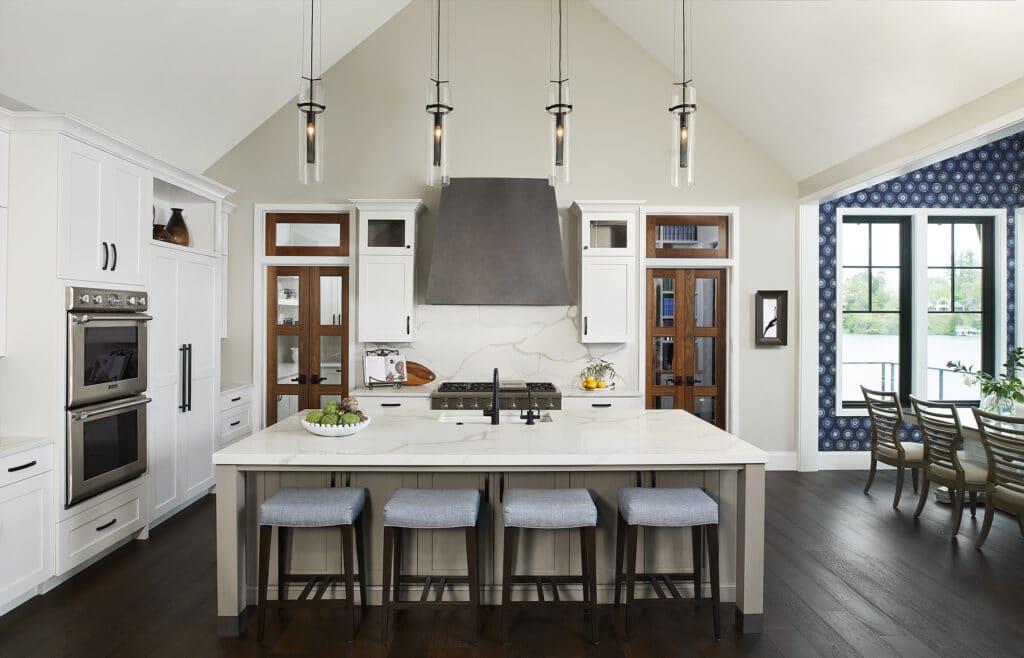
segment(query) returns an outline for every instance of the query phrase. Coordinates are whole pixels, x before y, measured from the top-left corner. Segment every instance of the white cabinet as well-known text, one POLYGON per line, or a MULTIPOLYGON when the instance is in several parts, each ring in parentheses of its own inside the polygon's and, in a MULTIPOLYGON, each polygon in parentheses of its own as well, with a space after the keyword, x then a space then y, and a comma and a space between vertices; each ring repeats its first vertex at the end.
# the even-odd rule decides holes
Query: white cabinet
POLYGON ((0 206, 0 358, 7 354, 7 332, 6 328, 7 322, 7 272, 8 250, 8 209, 0 206))
POLYGON ((10 602, 31 592, 53 574, 53 539, 54 525, 51 499, 53 486, 50 479, 51 457, 51 446, 47 445, 3 457, 3 478, 0 482, 0 609, 10 602))
POLYGON ((10 172, 9 160, 10 140, 8 132, 0 130, 0 206, 5 208, 9 206, 9 170, 10 172))
POLYGON ((403 256, 412 255, 415 250, 415 217, 422 207, 422 201, 417 199, 382 200, 372 199, 356 199, 352 200, 359 212, 359 254, 369 254, 403 256))
POLYGON ((188 253, 169 247, 151 246, 151 265, 150 306, 154 319, 149 327, 149 394, 153 400, 149 412, 150 520, 158 519, 205 493, 213 483, 212 455, 218 438, 219 358, 218 258, 188 253))
POLYGON ((244 386, 222 391, 220 402, 220 421, 219 438, 217 444, 218 450, 252 433, 252 402, 253 394, 252 387, 244 386))
POLYGON ((145 220, 152 215, 152 175, 142 168, 71 138, 61 136, 60 195, 60 229, 61 243, 58 275, 63 278, 119 284, 140 285, 145 283, 145 263, 143 251, 143 232, 151 223, 145 220))
POLYGON ((380 256, 361 256, 359 260, 359 298, 358 340, 365 343, 388 342, 411 342, 414 338, 414 260, 410 257, 380 256))

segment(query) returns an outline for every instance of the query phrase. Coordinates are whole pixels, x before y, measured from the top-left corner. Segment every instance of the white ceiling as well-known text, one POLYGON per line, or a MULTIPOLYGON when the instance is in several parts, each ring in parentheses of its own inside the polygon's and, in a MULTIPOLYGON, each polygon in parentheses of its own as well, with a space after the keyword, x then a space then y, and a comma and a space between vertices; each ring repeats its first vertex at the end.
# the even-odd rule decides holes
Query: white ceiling
MULTIPOLYGON (((830 0, 695 0, 692 15, 698 102, 709 103, 800 180, 916 127, 1022 76, 1024 1, 951 0, 932 2, 830 0)), ((135 143, 173 163, 199 172, 206 169, 296 94, 300 51, 300 3, 295 0, 0 0, 0 92, 39 109, 70 112, 135 143)), ((405 0, 330 0, 324 3, 324 67, 337 61, 409 2, 405 0)), ((589 0, 666 66, 672 65, 671 0, 589 0)))
MULTIPOLYGON (((43 111, 69 112, 136 144, 171 163, 201 173, 297 94, 301 43, 301 2, 288 0, 0 0, 0 92, 43 111)), ((405 6, 410 0, 347 0, 323 2, 323 66, 328 68, 405 6)))
MULTIPOLYGON (((699 0, 693 2, 691 16, 698 109, 703 98, 761 147, 799 181, 906 132, 1017 79, 1024 75, 1024 1, 945 0, 924 2, 835 0, 831 1, 699 0)), ((593 4, 667 67, 672 67, 672 3, 666 0, 590 0, 593 4)))

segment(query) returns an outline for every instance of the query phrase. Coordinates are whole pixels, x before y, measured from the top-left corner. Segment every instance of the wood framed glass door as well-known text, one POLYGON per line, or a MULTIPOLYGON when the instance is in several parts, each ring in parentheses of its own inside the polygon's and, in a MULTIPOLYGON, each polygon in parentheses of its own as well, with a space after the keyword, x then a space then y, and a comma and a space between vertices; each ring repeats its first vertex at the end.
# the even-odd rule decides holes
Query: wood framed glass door
POLYGON ((726 278, 724 269, 648 269, 647 274, 646 326, 647 335, 646 407, 654 409, 684 409, 720 427, 725 428, 726 359, 727 349, 725 288, 726 278))
POLYGON ((348 270, 344 267, 269 267, 267 277, 268 310, 267 325, 267 421, 268 425, 304 409, 321 407, 328 399, 339 399, 347 394, 348 352, 348 270))

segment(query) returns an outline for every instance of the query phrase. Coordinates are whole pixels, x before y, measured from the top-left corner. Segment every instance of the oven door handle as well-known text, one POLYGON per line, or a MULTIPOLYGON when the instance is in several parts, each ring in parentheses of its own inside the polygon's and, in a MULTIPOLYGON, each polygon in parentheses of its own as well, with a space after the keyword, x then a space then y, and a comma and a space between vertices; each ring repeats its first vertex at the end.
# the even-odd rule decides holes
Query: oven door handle
POLYGON ((79 315, 73 314, 70 316, 73 324, 83 324, 91 322, 96 322, 133 321, 141 323, 148 322, 154 319, 151 315, 142 314, 104 313, 101 314, 87 314, 79 315))
POLYGON ((93 416, 126 409, 133 407, 149 404, 152 400, 148 398, 137 399, 113 405, 105 406, 84 411, 76 412, 71 412, 71 417, 73 421, 80 421, 85 420, 93 416))

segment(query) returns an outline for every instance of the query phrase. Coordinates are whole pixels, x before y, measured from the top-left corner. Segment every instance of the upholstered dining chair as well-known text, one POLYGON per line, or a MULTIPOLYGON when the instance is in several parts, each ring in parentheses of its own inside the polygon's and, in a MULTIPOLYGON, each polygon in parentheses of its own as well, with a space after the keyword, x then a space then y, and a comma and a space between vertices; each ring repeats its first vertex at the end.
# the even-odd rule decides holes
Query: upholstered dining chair
POLYGON ((925 466, 920 495, 914 518, 918 518, 924 509, 931 481, 948 487, 953 499, 953 516, 952 537, 956 536, 960 527, 963 510, 965 493, 969 495, 971 517, 975 516, 977 493, 986 491, 988 478, 988 468, 986 464, 967 460, 964 452, 960 451, 963 439, 961 423, 954 403, 926 401, 910 396, 923 440, 925 466))
POLYGON ((1024 537, 1024 418, 1013 416, 1003 416, 982 411, 975 407, 974 412, 987 457, 989 477, 986 490, 985 513, 983 524, 975 546, 979 550, 985 542, 991 528, 995 508, 1016 516, 1020 532, 1024 537))
POLYGON ((904 473, 907 468, 912 469, 912 477, 915 493, 918 488, 918 471, 925 468, 923 445, 917 443, 901 441, 899 434, 903 421, 903 415, 897 394, 893 392, 877 391, 861 386, 871 423, 870 472, 863 492, 867 494, 874 481, 878 462, 890 465, 897 469, 897 480, 893 508, 898 509, 904 483, 904 473))

